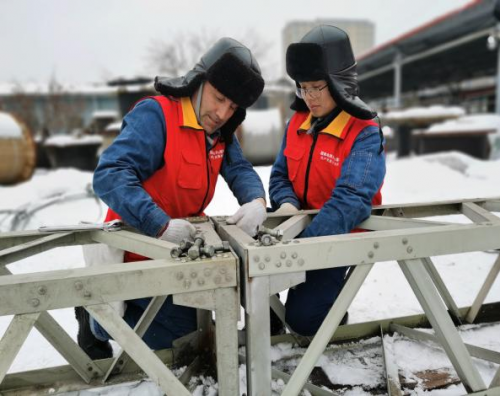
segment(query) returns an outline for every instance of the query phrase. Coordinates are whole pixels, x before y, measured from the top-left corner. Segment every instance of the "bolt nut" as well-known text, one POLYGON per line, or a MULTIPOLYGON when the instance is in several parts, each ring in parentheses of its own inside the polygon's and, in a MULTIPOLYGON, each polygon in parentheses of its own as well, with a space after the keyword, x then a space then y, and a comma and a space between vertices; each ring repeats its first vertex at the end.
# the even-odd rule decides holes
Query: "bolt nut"
POLYGON ((38 307, 40 304, 40 300, 36 298, 33 298, 30 302, 33 307, 38 307))
POLYGON ((204 271, 204 275, 207 277, 211 275, 212 274, 212 270, 209 268, 205 268, 204 271))
POLYGON ((374 242, 373 248, 374 247, 376 249, 378 249, 380 245, 379 244, 378 242, 374 242))
POLYGON ((408 246, 407 251, 408 253, 412 253, 413 252, 413 248, 410 246, 408 246))
POLYGON ((256 256, 253 256, 253 261, 255 262, 259 262, 260 261, 260 257, 258 255, 254 255, 256 256))
POLYGON ((295 252, 292 253, 292 258, 295 259, 298 257, 298 254, 295 252))
POLYGON ((292 265, 292 261, 291 260, 287 260, 286 262, 286 266, 289 267, 293 266, 292 265))
POLYGON ((276 267, 279 268, 281 267, 282 263, 279 261, 278 260, 275 264, 276 267))
POLYGON ((271 261, 271 257, 268 255, 266 255, 264 259, 266 262, 270 262, 271 261))
POLYGON ((42 286, 38 288, 38 294, 43 295, 45 295, 47 291, 46 287, 44 286, 42 286))
POLYGON ((196 278, 198 276, 197 272, 193 272, 190 274, 191 278, 195 279, 193 278, 196 278))
POLYGON ((402 241, 403 245, 406 245, 408 243, 408 239, 407 238, 403 238, 402 241))
POLYGON ((259 265, 259 269, 262 270, 266 269, 265 268, 265 264, 264 263, 260 263, 259 265))
POLYGON ((75 289, 79 291, 83 289, 83 283, 79 281, 75 282, 74 285, 75 289))
POLYGON ((282 252, 280 255, 281 258, 284 259, 287 257, 286 252, 282 252))
POLYGON ((197 281, 198 285, 203 286, 205 284, 205 280, 203 278, 199 278, 197 281))
POLYGON ((371 258, 375 257, 374 256, 374 255, 373 251, 369 251, 368 253, 368 257, 371 258))
POLYGON ((303 258, 300 258, 298 261, 298 265, 301 266, 303 266, 305 262, 303 258))

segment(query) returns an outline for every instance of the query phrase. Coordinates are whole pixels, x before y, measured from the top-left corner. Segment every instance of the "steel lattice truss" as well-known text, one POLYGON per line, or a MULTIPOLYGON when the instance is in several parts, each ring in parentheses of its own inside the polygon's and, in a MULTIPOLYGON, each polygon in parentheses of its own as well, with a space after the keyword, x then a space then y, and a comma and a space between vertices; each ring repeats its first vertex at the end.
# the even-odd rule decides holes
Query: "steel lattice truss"
MULTIPOLYGON (((271 396, 271 378, 280 378, 288 383, 282 395, 298 395, 305 386, 312 395, 329 395, 333 393, 306 382, 316 362, 332 339, 347 338, 344 328, 354 337, 382 331, 396 331, 414 339, 427 340, 431 338, 442 346, 468 392, 476 394, 500 394, 500 369, 490 384, 485 384, 471 360, 471 355, 500 364, 500 353, 464 344, 453 322, 474 322, 500 270, 500 258, 496 261, 471 307, 458 309, 430 257, 447 254, 500 249, 500 218, 492 212, 500 212, 500 198, 374 207, 371 217, 359 226, 371 232, 294 240, 310 222, 317 211, 304 211, 291 217, 270 215, 265 226, 283 231, 283 239, 266 247, 234 226, 226 225, 224 217, 192 219, 214 246, 224 240, 231 242, 232 252, 198 259, 170 258, 175 245, 127 231, 108 232, 83 230, 43 234, 33 231, 0 234, 0 315, 15 315, 0 343, 0 393, 30 394, 51 388, 61 391, 121 382, 135 378, 142 371, 160 386, 167 395, 190 395, 185 385, 199 363, 199 357, 208 346, 213 350, 217 363, 219 395, 232 396, 240 394, 238 368, 238 320, 240 297, 246 316, 246 353, 248 396, 271 396), (284 320, 284 308, 275 294, 305 280, 305 271, 347 265, 352 266, 348 280, 317 334, 311 341, 290 332, 284 339, 307 343, 308 348, 292 377, 271 367, 269 305, 284 320), (412 329, 422 318, 394 320, 337 327, 374 263, 396 259, 435 332, 435 337, 412 329), (11 275, 6 265, 56 247, 102 243, 150 257, 150 261, 17 275, 11 275), (91 361, 47 310, 84 306, 120 345, 125 352, 111 359, 91 361), (198 331, 177 341, 174 349, 152 352, 141 339, 168 294, 172 295, 176 304, 199 308, 198 331), (34 326, 68 362, 69 366, 12 374, 6 374, 29 333, 34 326), (139 324, 132 330, 109 303, 143 297, 154 297, 139 324), (189 368, 177 379, 168 367, 186 356, 192 357, 189 368), (427 218, 460 213, 471 220, 467 225, 432 220, 427 218), (216 325, 212 324, 210 311, 215 311, 216 325)), ((401 386, 390 353, 385 353, 389 394, 401 394, 401 386)))

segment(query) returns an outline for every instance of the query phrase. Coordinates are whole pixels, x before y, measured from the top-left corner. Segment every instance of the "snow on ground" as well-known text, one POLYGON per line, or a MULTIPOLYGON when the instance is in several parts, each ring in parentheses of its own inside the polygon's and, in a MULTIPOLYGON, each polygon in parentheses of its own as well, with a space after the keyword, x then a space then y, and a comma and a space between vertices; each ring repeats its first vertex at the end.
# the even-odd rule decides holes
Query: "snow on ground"
MULTIPOLYGON (((446 153, 398 160, 388 157, 387 174, 383 190, 384 203, 403 203, 500 196, 500 161, 480 161, 458 153, 446 153)), ((85 196, 92 178, 91 173, 67 169, 53 171, 38 171, 31 181, 12 187, 0 187, 0 231, 9 231, 14 210, 33 214, 27 222, 17 222, 27 229, 33 229, 42 225, 75 224, 82 220, 95 221, 102 219, 105 207, 85 196), (47 202, 58 201, 57 205, 39 208, 40 202, 47 202)), ((422 311, 407 282, 395 262, 383 262, 375 265, 349 309, 351 323, 419 313, 422 311)), ((434 262, 459 306, 470 305, 496 257, 493 253, 476 252, 468 254, 434 257, 434 262)), ((84 266, 80 247, 56 249, 24 260, 8 267, 14 274, 84 266)), ((347 380, 351 385, 368 385, 373 378, 378 378, 380 369, 376 355, 364 371, 353 363, 345 370, 348 359, 327 352, 318 363, 332 381, 347 380)), ((15 372, 66 363, 34 329, 9 371, 15 372)), ((238 209, 238 204, 225 183, 221 181, 218 185, 213 201, 206 211, 207 215, 230 215, 238 209)), ((132 385, 83 391, 78 395, 152 395, 160 393, 153 383, 146 381, 132 385)), ((500 351, 500 341, 497 337, 499 326, 473 333, 473 329, 464 329, 462 333, 465 341, 500 351)), ((399 365, 413 369, 423 355, 418 354, 412 360, 413 346, 407 339, 394 335, 389 341, 393 343, 399 365)), ((77 326, 72 309, 52 311, 56 319, 75 338, 77 326)), ((275 361, 289 361, 290 356, 299 352, 289 346, 273 346, 272 353, 275 361)), ((449 366, 447 359, 430 345, 425 361, 440 367, 449 366)), ((198 378, 198 386, 195 395, 215 394, 216 387, 209 378, 198 378)), ((445 390, 433 391, 432 395, 455 395, 464 393, 462 386, 451 386, 445 390)), ((485 301, 500 301, 500 279, 497 279, 485 301)), ((485 382, 491 377, 495 366, 477 361, 485 382)), ((269 181, 270 167, 256 167, 266 187, 269 181)), ((343 394, 350 396, 367 394, 362 386, 356 386, 343 394)), ((0 317, 0 334, 4 333, 10 321, 10 317, 0 317)), ((446 221, 466 222, 462 216, 447 217, 446 221)), ((245 384, 245 365, 240 366, 241 384, 245 384)), ((283 388, 283 383, 277 380, 273 385, 277 393, 283 388)), ((423 393, 418 387, 414 394, 423 393)))
POLYGON ((21 127, 17 121, 9 114, 4 112, 0 112, 0 139, 22 139, 22 131, 21 127))

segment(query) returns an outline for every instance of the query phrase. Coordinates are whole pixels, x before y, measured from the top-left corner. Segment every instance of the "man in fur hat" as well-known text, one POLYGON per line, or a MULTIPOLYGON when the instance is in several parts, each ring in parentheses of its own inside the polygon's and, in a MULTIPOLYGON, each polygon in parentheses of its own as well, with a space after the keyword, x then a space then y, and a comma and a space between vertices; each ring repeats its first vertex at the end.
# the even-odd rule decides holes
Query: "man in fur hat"
MULTIPOLYGON (((195 226, 182 218, 201 215, 212 199, 219 174, 225 179, 241 206, 227 222, 237 225, 251 235, 255 235, 258 227, 266 218, 265 192, 260 179, 248 161, 243 157, 241 148, 233 133, 244 120, 247 108, 255 102, 262 92, 264 83, 258 63, 247 47, 230 38, 221 38, 185 76, 176 78, 155 78, 155 89, 163 95, 146 98, 138 103, 124 118, 121 132, 114 142, 102 155, 94 175, 94 191, 109 207, 106 221, 120 218, 144 234, 174 243, 194 237, 195 226)), ((170 348, 174 340, 196 330, 196 313, 194 309, 173 304, 170 295, 143 338, 152 349, 170 348)), ((81 308, 77 308, 76 314, 80 327, 77 342, 93 358, 110 357, 112 353, 107 332, 81 308)), ((151 299, 128 300, 123 319, 134 328, 151 299)), ((124 262, 138 261, 146 259, 130 252, 124 252, 124 262)))
MULTIPOLYGON (((271 171, 269 190, 272 206, 278 213, 292 214, 301 209, 319 209, 318 214, 301 234, 302 238, 343 234, 351 232, 370 215, 372 205, 382 203, 381 188, 385 174, 385 156, 383 148, 383 138, 379 125, 372 119, 377 115, 359 96, 355 61, 348 34, 335 26, 322 25, 316 27, 304 36, 300 42, 291 44, 287 49, 286 62, 287 73, 297 84, 296 96, 291 108, 296 111, 288 123, 281 149, 271 171)), ((306 272, 306 281, 289 291, 286 304, 286 321, 298 334, 310 336, 316 333, 335 301, 344 283, 346 266, 306 272)))

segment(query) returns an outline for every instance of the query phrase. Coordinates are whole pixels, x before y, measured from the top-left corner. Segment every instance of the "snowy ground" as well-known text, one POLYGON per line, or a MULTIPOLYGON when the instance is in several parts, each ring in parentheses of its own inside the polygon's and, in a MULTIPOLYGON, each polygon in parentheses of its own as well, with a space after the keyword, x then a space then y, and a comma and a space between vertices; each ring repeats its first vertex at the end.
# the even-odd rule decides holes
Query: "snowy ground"
MULTIPOLYGON (((384 203, 401 203, 500 196, 500 161, 479 161, 458 153, 449 153, 399 160, 388 158, 388 168, 383 191, 384 203)), ((351 323, 412 314, 423 312, 395 262, 377 263, 359 292, 349 310, 351 323)), ((22 208, 26 214, 32 212, 37 202, 54 200, 61 196, 84 195, 92 174, 68 169, 47 172, 37 172, 31 181, 14 187, 0 187, 0 231, 8 231, 13 217, 7 211, 22 208)), ((496 257, 489 252, 437 257, 433 260, 459 306, 470 305, 496 257)), ((362 358, 369 364, 357 368, 349 366, 348 359, 344 359, 342 353, 331 348, 318 363, 332 381, 344 380, 346 384, 358 385, 344 395, 364 394, 369 385, 380 377, 381 363, 380 354, 376 353, 369 360, 370 352, 362 358)), ((28 222, 19 218, 18 225, 30 229, 52 224, 74 224, 82 220, 95 221, 102 219, 104 208, 91 199, 64 201, 33 213, 28 222)), ((423 362, 428 369, 450 367, 450 363, 442 352, 431 346, 424 351, 413 342, 396 335, 386 339, 392 346, 399 366, 409 370, 418 370, 423 362)), ((57 249, 29 258, 8 267, 13 273, 22 273, 84 266, 80 247, 57 249)), ((34 329, 9 371, 16 372, 66 363, 34 329)), ((464 329, 462 333, 466 341, 500 351, 500 324, 484 330, 464 329)), ((239 207, 225 183, 220 182, 213 201, 207 211, 207 215, 230 215, 239 207)), ((151 383, 146 381, 135 385, 80 392, 81 395, 109 394, 114 395, 158 395, 162 393, 151 383)), ((71 308, 51 312, 54 316, 71 335, 76 337, 77 325, 71 308)), ((286 345, 273 346, 272 352, 279 364, 285 364, 288 356, 301 352, 286 345)), ((476 361, 484 381, 489 382, 498 366, 476 361)), ((216 394, 216 387, 208 377, 194 394, 199 395, 216 394)), ((465 393, 463 387, 453 385, 445 390, 430 392, 434 395, 456 395, 465 393)), ((498 278, 485 301, 500 301, 500 282, 498 278)), ((269 179, 270 167, 258 167, 257 170, 266 186, 269 179)), ((11 317, 0 317, 0 335, 4 333, 10 321, 11 317)), ((380 339, 371 339, 366 349, 380 350, 380 339)), ((468 221, 460 216, 447 217, 446 221, 468 221)), ((278 393, 283 384, 277 381, 274 385, 278 393)), ((417 387, 414 394, 422 394, 421 388, 417 387)), ((240 371, 244 383, 244 365, 240 371)))

